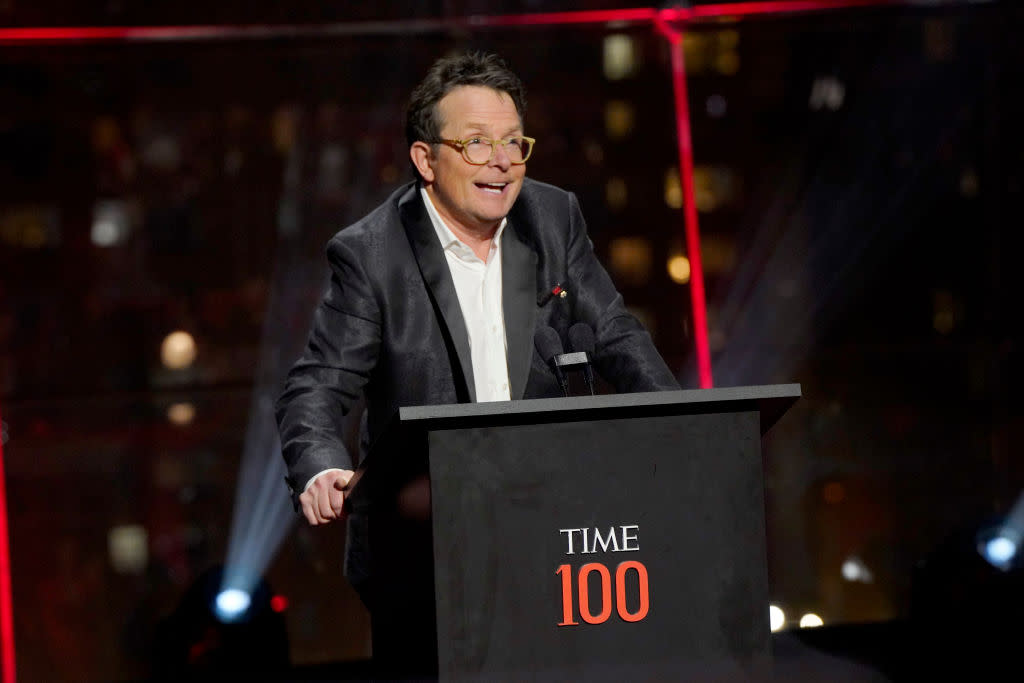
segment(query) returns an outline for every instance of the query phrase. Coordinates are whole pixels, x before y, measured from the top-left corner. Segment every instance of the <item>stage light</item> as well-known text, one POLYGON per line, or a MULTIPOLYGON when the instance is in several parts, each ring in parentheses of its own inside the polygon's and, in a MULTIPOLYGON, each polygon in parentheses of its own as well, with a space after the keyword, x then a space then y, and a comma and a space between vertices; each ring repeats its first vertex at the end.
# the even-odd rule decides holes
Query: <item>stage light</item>
POLYGON ((161 359, 164 366, 170 369, 182 369, 191 365, 195 360, 197 352, 194 338, 187 332, 181 330, 170 333, 163 341, 161 347, 161 359))
POLYGON ((234 588, 230 588, 221 591, 216 597, 215 604, 215 612, 218 618, 223 622, 228 623, 236 621, 242 618, 249 607, 251 603, 251 597, 249 593, 240 589, 234 588))
POLYGON ((798 625, 802 628, 816 628, 824 625, 822 618, 816 614, 812 613, 807 613, 802 616, 798 625))
POLYGON ((988 563, 999 569, 1005 570, 1010 568, 1016 560, 1021 539, 1019 534, 1008 528, 1004 527, 983 535, 979 543, 979 552, 988 563))
POLYGON ((785 624, 785 615, 783 610, 779 607, 775 605, 770 605, 769 610, 771 632, 776 632, 781 630, 785 624))
POLYGON ((1021 565, 1019 549, 1024 538, 1024 492, 1018 498, 1007 516, 999 522, 983 529, 977 535, 977 551, 992 566, 1003 571, 1007 571, 1021 565))

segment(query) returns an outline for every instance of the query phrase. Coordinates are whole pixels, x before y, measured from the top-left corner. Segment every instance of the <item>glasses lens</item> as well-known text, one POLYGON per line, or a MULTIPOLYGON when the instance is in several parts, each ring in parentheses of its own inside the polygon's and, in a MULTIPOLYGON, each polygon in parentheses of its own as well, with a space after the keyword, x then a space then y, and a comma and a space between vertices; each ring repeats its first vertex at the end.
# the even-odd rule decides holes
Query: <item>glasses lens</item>
POLYGON ((492 148, 490 141, 479 138, 475 138, 466 142, 464 149, 466 157, 471 163, 480 164, 487 163, 491 156, 492 148))
POLYGON ((531 149, 529 141, 520 137, 516 137, 508 140, 505 146, 506 151, 510 159, 514 163, 521 163, 529 157, 531 149))

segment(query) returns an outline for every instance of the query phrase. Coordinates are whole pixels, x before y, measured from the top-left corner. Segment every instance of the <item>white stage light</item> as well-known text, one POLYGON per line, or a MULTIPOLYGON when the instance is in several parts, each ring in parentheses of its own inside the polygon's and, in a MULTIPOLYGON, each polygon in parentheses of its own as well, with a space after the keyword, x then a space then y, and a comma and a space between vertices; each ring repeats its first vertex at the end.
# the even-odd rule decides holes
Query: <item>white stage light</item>
POLYGON ((770 617, 770 627, 772 632, 776 632, 782 629, 785 623, 785 615, 782 609, 775 605, 770 605, 769 609, 770 617))
POLYGON ((996 568, 1005 571, 1021 565, 1021 557, 1018 551, 1024 539, 1024 493, 1021 492, 1010 511, 1001 521, 980 531, 976 538, 978 552, 987 562, 996 568))
POLYGON ((985 560, 995 567, 1001 569, 1008 569, 1014 562, 1016 558, 1020 539, 1008 529, 1000 529, 981 543, 979 549, 985 560))
POLYGON ((812 613, 807 613, 801 617, 799 624, 801 628, 813 628, 822 626, 824 623, 822 618, 816 614, 812 613))
POLYGON ((232 622, 241 618, 249 607, 251 603, 251 597, 248 592, 235 588, 230 588, 222 591, 217 595, 215 602, 215 612, 219 619, 224 622, 232 622))

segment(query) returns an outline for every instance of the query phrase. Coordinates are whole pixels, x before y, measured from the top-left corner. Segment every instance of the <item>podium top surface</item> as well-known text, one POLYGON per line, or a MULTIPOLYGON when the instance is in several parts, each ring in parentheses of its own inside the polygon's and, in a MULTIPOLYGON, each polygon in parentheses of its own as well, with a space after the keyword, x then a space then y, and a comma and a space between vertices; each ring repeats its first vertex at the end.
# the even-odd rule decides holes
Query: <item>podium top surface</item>
POLYGON ((761 416, 761 435, 765 434, 802 394, 799 383, 605 395, 457 404, 401 407, 396 420, 403 426, 427 429, 453 429, 495 424, 518 424, 523 423, 624 418, 637 416, 729 412, 740 410, 757 410, 761 416))

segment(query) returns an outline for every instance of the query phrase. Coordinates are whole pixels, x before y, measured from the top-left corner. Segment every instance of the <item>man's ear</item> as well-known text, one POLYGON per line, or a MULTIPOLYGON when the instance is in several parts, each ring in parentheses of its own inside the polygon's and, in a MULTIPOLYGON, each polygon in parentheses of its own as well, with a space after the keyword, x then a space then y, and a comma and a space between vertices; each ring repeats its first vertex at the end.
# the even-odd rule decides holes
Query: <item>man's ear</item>
POLYGON ((428 144, 421 141, 416 141, 410 147, 409 152, 411 161, 425 182, 434 182, 434 171, 431 163, 433 159, 433 148, 428 144))

